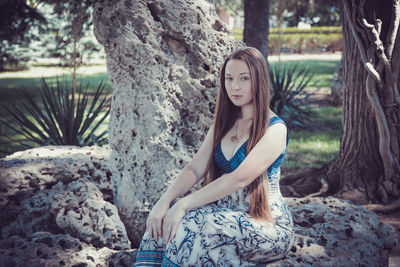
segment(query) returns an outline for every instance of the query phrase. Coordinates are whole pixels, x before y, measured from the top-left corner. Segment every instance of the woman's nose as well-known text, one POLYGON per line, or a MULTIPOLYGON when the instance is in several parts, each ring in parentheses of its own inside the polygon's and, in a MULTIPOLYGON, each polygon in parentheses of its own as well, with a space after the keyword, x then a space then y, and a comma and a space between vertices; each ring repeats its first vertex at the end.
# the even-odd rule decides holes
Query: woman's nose
POLYGON ((240 89, 239 82, 234 80, 232 84, 232 88, 235 90, 239 90, 240 89))

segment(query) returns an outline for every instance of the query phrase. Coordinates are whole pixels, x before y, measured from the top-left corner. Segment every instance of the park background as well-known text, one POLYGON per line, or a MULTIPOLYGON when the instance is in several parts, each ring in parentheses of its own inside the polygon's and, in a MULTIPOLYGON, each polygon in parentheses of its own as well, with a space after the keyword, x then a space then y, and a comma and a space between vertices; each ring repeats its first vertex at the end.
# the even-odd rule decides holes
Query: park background
MULTIPOLYGON (((15 1, 7 4, 3 1, 3 16, 1 38, 0 58, 1 122, 0 152, 2 157, 27 148, 48 145, 106 145, 108 141, 108 113, 110 109, 112 89, 105 67, 105 52, 93 35, 93 21, 92 14, 95 1, 83 1, 79 3, 72 1, 52 1, 15 1), (75 135, 67 134, 69 128, 63 132, 62 126, 52 125, 48 132, 54 134, 39 134, 46 132, 39 122, 29 123, 28 119, 41 116, 37 112, 32 114, 23 108, 39 102, 38 110, 46 108, 39 93, 61 90, 69 91, 66 99, 71 99, 71 94, 76 94, 87 86, 86 96, 89 102, 98 97, 97 103, 102 103, 96 111, 96 116, 90 118, 91 124, 85 124, 83 119, 88 118, 87 110, 81 110, 81 119, 75 119, 70 111, 66 125, 73 125, 78 120, 85 125, 85 131, 80 131, 77 124, 75 135), (27 132, 28 125, 37 131, 32 134, 27 132), (25 88, 25 96, 20 96, 21 88, 25 88), (40 91, 48 87, 51 91, 40 91), (19 114, 23 117, 14 117, 19 114)), ((263 1, 269 4, 257 9, 264 12, 268 9, 268 26, 262 25, 259 16, 251 27, 263 35, 268 48, 263 50, 266 44, 250 38, 256 34, 246 37, 246 24, 243 1, 215 1, 215 5, 220 18, 231 28, 234 38, 256 47, 263 51, 270 64, 271 76, 276 78, 277 83, 273 89, 273 95, 280 96, 274 103, 275 111, 289 123, 291 140, 286 160, 282 167, 282 176, 293 177, 304 171, 326 169, 339 153, 342 130, 342 70, 341 65, 343 44, 341 1, 263 1), (285 89, 285 81, 291 85, 285 89), (286 76, 293 70, 292 76, 286 76)), ((398 227, 398 214, 391 216, 381 214, 387 221, 398 227)))

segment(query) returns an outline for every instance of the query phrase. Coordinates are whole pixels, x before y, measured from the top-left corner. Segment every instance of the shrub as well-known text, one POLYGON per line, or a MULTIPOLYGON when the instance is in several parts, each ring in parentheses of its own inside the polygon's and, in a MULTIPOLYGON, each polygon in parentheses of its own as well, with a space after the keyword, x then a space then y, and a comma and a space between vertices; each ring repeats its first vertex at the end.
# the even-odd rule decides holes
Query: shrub
MULTIPOLYGON (((341 27, 325 26, 327 27, 313 27, 308 30, 301 30, 296 27, 283 28, 279 34, 279 28, 271 28, 268 36, 269 50, 271 54, 283 51, 288 51, 294 53, 299 53, 309 51, 329 51, 334 52, 343 50, 343 37, 341 27)), ((243 38, 243 29, 233 29, 233 35, 235 39, 242 40, 243 38)))
POLYGON ((33 147, 32 143, 40 145, 75 145, 79 146, 104 144, 107 140, 107 130, 101 131, 97 134, 100 125, 106 119, 110 112, 108 96, 102 94, 104 89, 104 85, 101 81, 94 94, 90 95, 87 91, 89 84, 83 87, 81 83, 76 87, 77 92, 66 81, 61 82, 57 79, 55 86, 48 84, 42 77, 42 86, 40 90, 40 96, 36 98, 27 90, 24 87, 20 92, 21 96, 17 102, 13 104, 7 104, 2 107, 4 117, 0 118, 0 122, 13 131, 14 133, 23 137, 22 139, 17 139, 9 135, 5 136, 10 142, 18 143, 27 147, 33 147))
POLYGON ((307 128, 312 126, 312 125, 309 119, 312 115, 315 118, 316 114, 310 107, 306 105, 306 101, 311 94, 305 93, 304 90, 307 86, 310 86, 312 75, 309 70, 305 68, 299 69, 298 64, 294 64, 281 67, 280 65, 274 66, 268 65, 271 91, 270 108, 282 118, 288 125, 290 129, 299 128, 307 128))

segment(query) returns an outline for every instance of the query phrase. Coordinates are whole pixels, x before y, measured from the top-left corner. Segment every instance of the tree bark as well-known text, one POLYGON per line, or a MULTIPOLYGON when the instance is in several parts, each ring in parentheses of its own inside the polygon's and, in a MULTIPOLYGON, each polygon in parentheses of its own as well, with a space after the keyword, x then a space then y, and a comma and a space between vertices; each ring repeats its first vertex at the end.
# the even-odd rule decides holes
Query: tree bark
POLYGON ((269 22, 269 0, 244 0, 244 15, 245 21, 243 37, 243 41, 249 46, 257 48, 264 56, 267 61, 268 55, 268 44, 269 22))
POLYGON ((386 204, 400 198, 400 125, 400 101, 398 84, 399 74, 400 38, 399 30, 400 12, 399 2, 394 0, 381 1, 377 0, 368 1, 362 0, 343 0, 343 32, 344 36, 343 69, 343 107, 342 134, 339 155, 331 162, 326 178, 329 184, 328 194, 351 200, 357 204, 380 203, 386 204))

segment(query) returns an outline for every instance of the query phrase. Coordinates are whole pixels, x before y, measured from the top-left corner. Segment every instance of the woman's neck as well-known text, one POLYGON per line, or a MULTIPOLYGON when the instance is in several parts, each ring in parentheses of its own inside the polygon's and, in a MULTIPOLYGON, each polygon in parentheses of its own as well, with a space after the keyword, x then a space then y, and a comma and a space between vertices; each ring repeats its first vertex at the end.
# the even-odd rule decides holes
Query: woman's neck
POLYGON ((242 119, 245 120, 253 118, 254 112, 253 105, 251 104, 247 104, 249 105, 242 106, 239 115, 238 119, 242 119))

